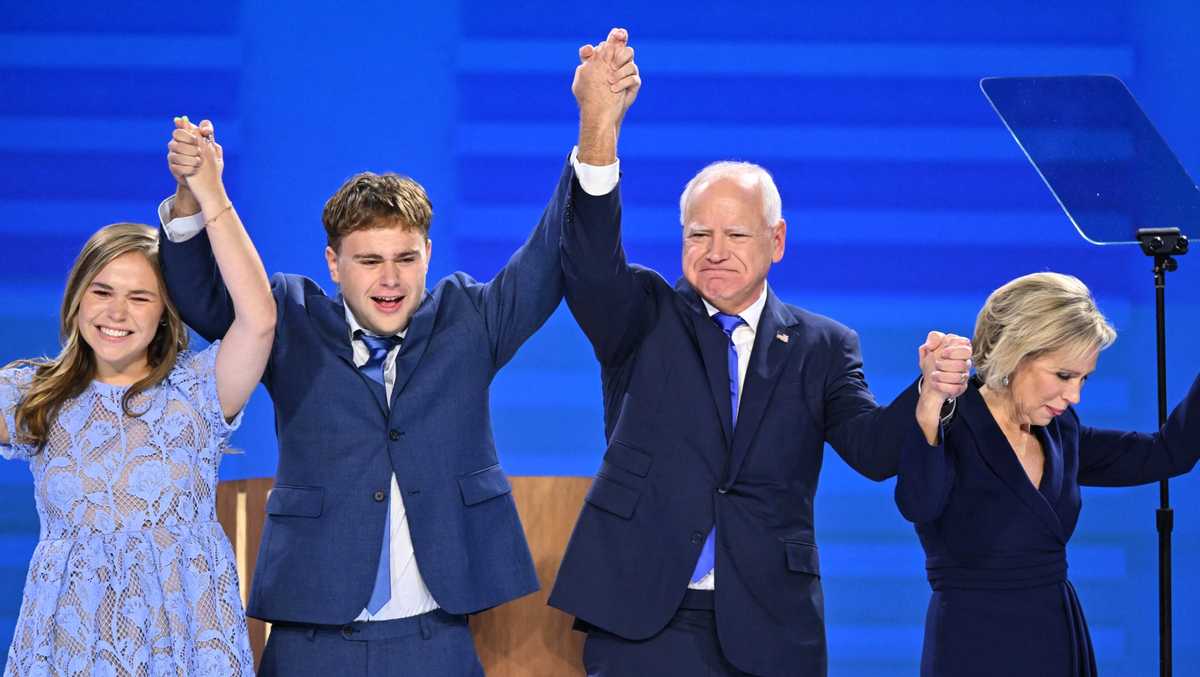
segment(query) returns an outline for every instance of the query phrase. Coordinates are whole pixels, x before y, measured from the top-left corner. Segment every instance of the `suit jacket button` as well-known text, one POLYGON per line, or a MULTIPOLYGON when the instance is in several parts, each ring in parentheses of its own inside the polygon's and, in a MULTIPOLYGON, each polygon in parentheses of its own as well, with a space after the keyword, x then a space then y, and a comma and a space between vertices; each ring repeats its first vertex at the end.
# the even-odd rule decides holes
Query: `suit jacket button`
POLYGON ((344 638, 350 638, 354 633, 354 629, 351 625, 346 625, 341 628, 341 633, 344 638))
POLYGON ((378 490, 373 493, 372 497, 375 502, 382 502, 385 500, 386 496, 385 492, 381 490, 378 490))
POLYGON ((694 544, 698 544, 704 542, 704 534, 698 531, 692 533, 691 538, 691 542, 694 544))
POLYGON ((717 489, 717 493, 724 495, 728 493, 728 488, 724 487, 721 487, 717 489))
POLYGON ((400 438, 401 434, 397 429, 391 429, 388 434, 390 441, 396 441, 400 438))

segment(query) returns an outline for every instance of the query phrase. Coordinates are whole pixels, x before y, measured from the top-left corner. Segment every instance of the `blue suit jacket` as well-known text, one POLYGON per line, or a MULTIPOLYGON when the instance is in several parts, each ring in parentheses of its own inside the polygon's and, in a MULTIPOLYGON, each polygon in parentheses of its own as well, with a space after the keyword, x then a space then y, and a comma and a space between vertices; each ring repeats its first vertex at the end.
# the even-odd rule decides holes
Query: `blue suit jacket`
POLYGON ((685 281, 672 287, 653 271, 626 264, 619 233, 620 198, 616 192, 602 199, 577 194, 575 217, 564 226, 562 247, 567 303, 592 344, 601 365, 607 450, 577 523, 549 602, 599 628, 632 640, 650 638, 666 626, 680 604, 705 537, 715 523, 717 530, 715 611, 722 652, 739 669, 759 675, 825 674, 826 658, 820 567, 813 522, 813 501, 826 440, 857 471, 879 481, 896 473, 901 438, 921 435, 915 421, 915 386, 887 408, 878 407, 864 380, 857 337, 851 330, 829 319, 783 303, 769 290, 744 381, 736 430, 731 425, 726 335, 708 316, 699 296, 685 281))
MULTIPOLYGON (((396 376, 390 409, 382 387, 356 369, 341 298, 329 298, 316 283, 303 277, 278 274, 271 279, 278 315, 275 342, 263 381, 274 402, 279 453, 275 487, 271 494, 248 607, 249 615, 267 620, 325 624, 348 623, 362 611, 370 595, 380 554, 387 501, 376 501, 376 492, 388 492, 393 471, 403 494, 415 553, 424 581, 440 606, 451 613, 474 613, 537 590, 538 582, 507 479, 498 462, 489 415, 489 385, 498 370, 557 307, 562 294, 559 241, 574 175, 568 164, 536 230, 491 282, 480 283, 460 272, 441 280, 414 313, 396 362, 396 376)), ((232 305, 216 268, 205 234, 178 245, 162 238, 162 261, 168 288, 186 322, 208 340, 222 336, 232 321, 232 305)))

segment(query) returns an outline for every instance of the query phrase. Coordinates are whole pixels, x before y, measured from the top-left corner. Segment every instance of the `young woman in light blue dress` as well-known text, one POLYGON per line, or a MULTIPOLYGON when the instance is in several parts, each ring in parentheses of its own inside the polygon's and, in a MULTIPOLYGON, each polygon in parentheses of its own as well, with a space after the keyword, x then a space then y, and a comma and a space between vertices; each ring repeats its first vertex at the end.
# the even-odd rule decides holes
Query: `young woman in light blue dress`
POLYGON ((200 201, 210 242, 238 316, 223 340, 200 352, 188 352, 186 329, 167 295, 158 262, 157 233, 147 226, 125 223, 104 227, 88 240, 69 274, 61 312, 62 351, 53 359, 21 360, 0 369, 0 455, 29 461, 41 526, 4 675, 171 676, 254 674, 234 555, 214 512, 220 454, 264 369, 273 338, 275 307, 263 267, 224 189, 222 148, 215 143, 211 124, 194 125, 177 119, 167 159, 172 172, 200 201))

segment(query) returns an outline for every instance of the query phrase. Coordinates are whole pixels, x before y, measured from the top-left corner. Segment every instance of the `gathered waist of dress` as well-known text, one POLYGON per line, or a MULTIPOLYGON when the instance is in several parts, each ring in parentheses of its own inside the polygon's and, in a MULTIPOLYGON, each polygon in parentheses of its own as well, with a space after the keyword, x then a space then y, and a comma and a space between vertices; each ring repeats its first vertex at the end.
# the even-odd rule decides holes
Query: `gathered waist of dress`
POLYGON ((187 522, 179 522, 171 524, 155 524, 136 529, 125 528, 108 531, 95 528, 91 525, 78 526, 68 529, 54 529, 40 534, 39 542, 73 541, 121 537, 132 537, 143 536, 147 537, 162 536, 183 537, 196 534, 201 531, 223 528, 218 520, 206 519, 187 522))
POLYGON ((1065 551, 990 557, 968 562, 945 557, 929 557, 927 561, 927 576, 933 590, 954 589, 1012 589, 1037 587, 1065 582, 1067 578, 1067 564, 1065 551))

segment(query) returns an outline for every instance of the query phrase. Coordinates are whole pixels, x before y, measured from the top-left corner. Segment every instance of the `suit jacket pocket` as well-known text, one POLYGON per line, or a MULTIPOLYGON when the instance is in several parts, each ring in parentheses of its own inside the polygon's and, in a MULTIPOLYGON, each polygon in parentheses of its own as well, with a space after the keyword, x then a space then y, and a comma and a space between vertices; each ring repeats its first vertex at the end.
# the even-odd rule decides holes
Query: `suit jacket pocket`
POLYGON ((511 492, 510 482, 498 463, 483 469, 458 478, 461 493, 464 504, 468 506, 475 505, 491 499, 511 492))
POLYGON ((324 487, 308 487, 284 485, 276 485, 271 491, 267 501, 266 510, 267 514, 315 518, 322 514, 324 487))
POLYGON ((615 439, 604 455, 604 464, 618 467, 639 477, 646 477, 653 461, 652 456, 628 444, 615 439))
POLYGON ((631 519, 640 496, 634 491, 617 483, 603 475, 597 475, 585 499, 590 504, 600 509, 625 519, 631 519))
POLYGON ((787 568, 791 571, 805 573, 815 576, 820 576, 818 548, 815 544, 798 541, 783 541, 785 551, 787 568))

